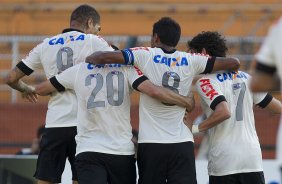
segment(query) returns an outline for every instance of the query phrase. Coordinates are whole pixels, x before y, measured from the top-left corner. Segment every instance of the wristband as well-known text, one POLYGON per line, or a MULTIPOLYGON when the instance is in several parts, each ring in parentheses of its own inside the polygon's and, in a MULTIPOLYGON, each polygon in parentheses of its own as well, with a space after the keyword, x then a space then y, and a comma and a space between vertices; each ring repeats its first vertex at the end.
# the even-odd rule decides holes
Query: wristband
POLYGON ((200 132, 199 129, 199 125, 193 125, 192 128, 192 133, 195 134, 200 132))

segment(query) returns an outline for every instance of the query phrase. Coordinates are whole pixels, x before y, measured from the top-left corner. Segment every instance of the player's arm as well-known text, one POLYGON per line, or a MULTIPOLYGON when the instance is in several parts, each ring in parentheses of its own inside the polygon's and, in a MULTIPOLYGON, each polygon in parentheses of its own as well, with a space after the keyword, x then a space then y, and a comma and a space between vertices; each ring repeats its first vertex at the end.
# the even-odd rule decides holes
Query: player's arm
POLYGON ((154 85, 153 83, 148 80, 144 80, 143 82, 138 85, 137 89, 141 92, 146 94, 151 97, 159 100, 165 103, 174 104, 179 106, 184 107, 190 112, 192 111, 195 105, 194 98, 191 94, 186 97, 178 94, 174 92, 173 91, 163 87, 154 85))
POLYGON ((262 93, 255 93, 254 96, 254 102, 257 102, 256 105, 273 113, 277 114, 281 114, 282 108, 281 102, 269 94, 266 94, 266 95, 262 93), (258 98, 259 100, 263 94, 264 98, 258 102, 258 98))
POLYGON ((271 101, 271 102, 264 108, 272 112, 273 113, 277 114, 281 114, 282 110, 282 106, 280 101, 275 98, 274 97, 271 101))
POLYGON ((216 105, 214 110, 210 116, 201 123, 198 125, 193 125, 192 132, 195 133, 197 133, 197 128, 199 132, 203 132, 219 124, 225 120, 230 118, 231 114, 229 110, 228 105, 226 101, 221 101, 220 103, 216 105), (193 131, 194 129, 194 132, 193 131))
POLYGON ((193 134, 194 133, 205 131, 217 125, 227 119, 231 116, 229 108, 226 100, 220 89, 220 88, 216 82, 211 79, 207 78, 203 78, 199 80, 198 80, 196 84, 196 89, 204 103, 206 103, 213 111, 210 116, 206 119, 199 125, 193 125, 192 130, 193 134))
POLYGON ((232 71, 237 71, 240 67, 240 63, 239 59, 230 57, 224 58, 226 57, 216 57, 215 60, 214 64, 212 68, 212 72, 217 71, 223 70, 232 71))
POLYGON ((5 83, 11 87, 12 88, 22 93, 22 97, 28 99, 29 101, 34 103, 37 102, 38 97, 37 96, 34 91, 34 87, 25 83, 20 79, 26 75, 20 68, 18 68, 22 62, 21 62, 10 71, 8 73, 5 77, 4 79, 5 83))
POLYGON ((74 85, 76 78, 77 73, 79 69, 80 64, 69 68, 61 73, 57 75, 50 78, 50 79, 43 82, 37 85, 35 89, 35 92, 40 95, 44 96, 49 95, 54 92, 59 91, 57 92, 62 92, 66 90, 67 89, 74 89, 74 85))
POLYGON ((279 78, 278 80, 277 75, 274 75, 276 71, 276 70, 274 67, 268 66, 259 62, 256 62, 255 68, 255 72, 251 72, 253 73, 250 86, 252 91, 257 92, 263 91, 267 91, 272 90, 279 82, 279 78))
POLYGON ((114 64, 112 63, 121 64, 126 64, 125 61, 122 51, 97 51, 86 58, 85 62, 93 64, 114 64))
POLYGON ((35 89, 35 93, 42 96, 46 96, 51 94, 52 93, 57 91, 57 90, 54 86, 50 81, 51 80, 47 80, 43 82, 37 85, 36 85, 35 89))

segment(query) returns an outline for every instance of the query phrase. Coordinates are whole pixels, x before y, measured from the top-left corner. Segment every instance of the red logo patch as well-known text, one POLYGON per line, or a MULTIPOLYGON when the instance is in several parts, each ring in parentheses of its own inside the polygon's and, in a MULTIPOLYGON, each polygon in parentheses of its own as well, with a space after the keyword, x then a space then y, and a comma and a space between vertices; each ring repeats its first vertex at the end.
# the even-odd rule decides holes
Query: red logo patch
POLYGON ((134 66, 135 70, 136 70, 138 75, 143 75, 142 71, 138 68, 139 67, 134 66))
POLYGON ((202 90, 205 94, 206 96, 210 98, 210 100, 214 100, 213 99, 215 95, 219 95, 218 94, 210 83, 210 79, 201 79, 200 81, 201 85, 200 86, 202 90))

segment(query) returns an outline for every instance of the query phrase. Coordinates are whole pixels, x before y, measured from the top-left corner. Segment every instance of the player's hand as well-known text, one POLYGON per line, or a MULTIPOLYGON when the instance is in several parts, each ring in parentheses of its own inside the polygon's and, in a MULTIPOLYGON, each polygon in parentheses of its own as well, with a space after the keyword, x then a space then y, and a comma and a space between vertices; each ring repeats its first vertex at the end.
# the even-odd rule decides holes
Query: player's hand
POLYGON ((31 86, 27 86, 25 90, 24 91, 23 93, 22 91, 22 97, 23 99, 27 99, 28 101, 32 103, 36 103, 38 99, 38 96, 35 92, 35 88, 31 86))
POLYGON ((193 122, 191 118, 191 114, 186 110, 183 120, 184 124, 190 129, 191 132, 192 130, 193 122))

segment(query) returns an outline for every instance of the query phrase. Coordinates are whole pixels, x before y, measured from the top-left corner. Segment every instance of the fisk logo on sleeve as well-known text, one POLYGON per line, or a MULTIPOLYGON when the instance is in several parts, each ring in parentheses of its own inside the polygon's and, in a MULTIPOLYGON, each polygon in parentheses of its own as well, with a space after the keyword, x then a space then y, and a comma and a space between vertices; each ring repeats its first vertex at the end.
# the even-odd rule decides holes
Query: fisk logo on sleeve
POLYGON ((139 76, 144 74, 142 72, 138 67, 134 66, 134 67, 136 71, 139 76))
POLYGON ((213 99, 216 94, 217 96, 218 94, 213 87, 210 82, 210 79, 201 79, 200 81, 200 85, 201 89, 206 96, 210 98, 210 100, 214 100, 213 99))

